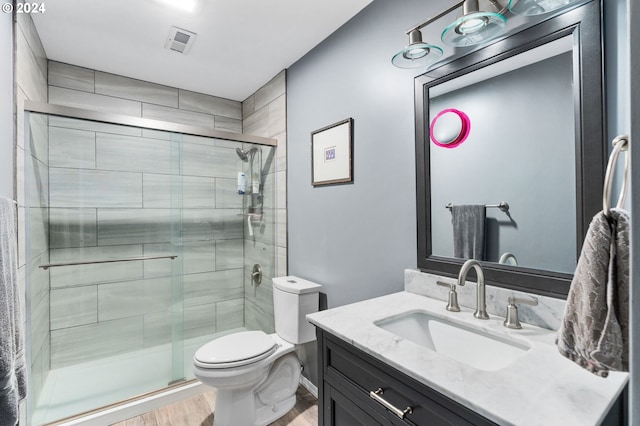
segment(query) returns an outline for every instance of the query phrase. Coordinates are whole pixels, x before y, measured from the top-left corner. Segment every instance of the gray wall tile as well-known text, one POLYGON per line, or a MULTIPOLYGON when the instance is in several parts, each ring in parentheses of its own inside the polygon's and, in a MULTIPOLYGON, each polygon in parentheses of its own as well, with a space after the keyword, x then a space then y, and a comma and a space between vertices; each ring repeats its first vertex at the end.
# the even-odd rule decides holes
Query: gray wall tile
POLYGON ((275 327, 273 315, 268 306, 266 307, 261 306, 249 301, 245 301, 245 327, 250 330, 261 330, 266 333, 270 334, 275 332, 275 327))
POLYGON ((144 256, 147 257, 174 255, 179 256, 174 259, 152 259, 144 261, 144 278, 179 276, 183 274, 184 264, 184 251, 182 246, 175 246, 170 243, 158 243, 156 244, 144 244, 144 256))
POLYGON ((254 94, 245 99, 242 103, 242 112, 243 116, 242 117, 244 121, 246 119, 255 112, 255 94, 254 94))
POLYGON ((243 207, 243 203, 245 196, 237 193, 237 179, 223 178, 216 178, 215 185, 215 192, 216 206, 219 208, 231 208, 235 209, 243 207))
POLYGON ((237 119, 242 119, 241 104, 240 102, 222 98, 199 93, 187 91, 181 89, 179 93, 179 108, 186 110, 205 113, 213 115, 237 119))
POLYGON ((211 272, 216 270, 216 243, 213 241, 193 241, 183 243, 184 269, 184 274, 191 274, 205 272, 211 272))
POLYGON ((95 80, 94 78, 95 72, 93 70, 55 61, 48 61, 48 83, 49 85, 93 93, 95 80))
POLYGON ((50 193, 51 199, 50 203, 52 207, 142 207, 142 174, 138 173, 119 172, 50 168, 50 193))
POLYGON ((27 202, 30 207, 46 207, 49 203, 49 193, 50 189, 49 176, 49 170, 46 164, 27 154, 25 168, 26 174, 25 179, 27 202))
POLYGON ((210 129, 214 129, 214 122, 213 115, 181 110, 152 104, 144 103, 142 109, 142 117, 152 119, 206 128, 210 129))
POLYGON ((172 217, 169 209, 98 209, 97 216, 98 245, 114 245, 170 242, 172 233, 171 226, 172 217))
POLYGON ((49 212, 50 222, 49 230, 50 234, 50 248, 57 248, 93 246, 97 245, 97 216, 96 209, 83 209, 75 208, 71 209, 53 208, 49 212))
MULTIPOLYGON (((29 260, 28 262, 30 273, 31 306, 34 307, 40 304, 44 300, 48 300, 50 292, 49 279, 49 272, 39 268, 40 265, 49 263, 49 252, 47 251, 41 255, 29 260)), ((48 322, 47 324, 47 330, 48 328, 48 322)))
POLYGON ((270 81, 258 90, 255 94, 255 110, 259 110, 266 105, 272 102, 277 98, 284 94, 286 89, 286 71, 282 71, 270 81))
POLYGON ((16 80, 18 85, 24 92, 27 98, 34 101, 47 102, 47 69, 46 56, 38 38, 29 31, 23 31, 23 28, 19 28, 15 33, 16 53, 16 80))
POLYGON ((144 208, 216 208, 215 179, 207 177, 185 176, 176 176, 152 174, 144 173, 143 180, 144 208))
POLYGON ((234 149, 189 143, 183 143, 183 174, 188 175, 218 177, 224 177, 233 179, 237 179, 237 172, 242 171, 242 162, 234 149))
POLYGON ((216 326, 218 332, 232 329, 244 326, 244 300, 240 297, 239 299, 223 301, 216 304, 216 326))
POLYGON ((267 137, 269 136, 269 107, 263 107, 255 112, 255 113, 247 117, 243 122, 243 134, 267 137))
POLYGON ((164 311, 162 312, 156 312, 144 315, 143 318, 143 344, 145 348, 156 346, 169 343, 172 341, 172 316, 170 311, 164 311))
POLYGON ((105 170, 132 171, 160 173, 171 173, 171 160, 177 161, 178 157, 172 158, 171 153, 171 146, 170 142, 154 139, 147 139, 136 137, 99 133, 96 136, 96 146, 97 168, 105 170))
POLYGON ((101 322, 115 319, 133 317, 147 313, 168 311, 171 305, 171 291, 172 279, 168 277, 104 284, 98 285, 98 318, 101 322))
POLYGON ((271 137, 277 135, 286 131, 286 95, 282 95, 268 105, 269 113, 269 131, 268 136, 271 137))
POLYGON ((142 113, 142 106, 140 102, 89 93, 63 88, 53 86, 49 86, 49 103, 53 104, 86 109, 140 117, 142 113))
POLYGON ((243 268, 244 256, 244 240, 240 239, 235 239, 231 240, 220 240, 215 243, 215 269, 218 270, 234 269, 243 268))
POLYGON ((129 352, 142 348, 143 326, 142 317, 136 317, 104 322, 88 325, 52 331, 51 336, 51 368, 54 369, 63 367, 122 353, 129 352))
POLYGON ((185 209, 183 212, 183 239, 186 241, 192 241, 213 240, 243 238, 243 233, 244 217, 241 210, 229 209, 185 209))
POLYGON ((49 164, 49 147, 48 124, 48 120, 46 116, 34 113, 29 115, 30 137, 29 144, 30 154, 36 158, 41 162, 45 164, 49 164))
POLYGON ((202 305, 184 308, 184 338, 187 339, 214 333, 217 329, 216 324, 216 306, 219 304, 202 305))
POLYGON ((30 343, 37 353, 41 348, 49 337, 50 323, 49 321, 50 317, 50 303, 49 292, 47 292, 45 297, 41 299, 39 303, 31 306, 31 334, 30 343))
POLYGON ((214 116, 214 126, 215 130, 227 131, 237 133, 242 133, 242 120, 238 119, 234 119, 220 116, 214 116))
POLYGON ((189 307, 213 303, 225 300, 235 299, 243 297, 243 272, 240 268, 236 270, 230 270, 196 274, 184 275, 184 306, 189 307))
MULTIPOLYGON (((111 282, 134 280, 143 278, 143 265, 142 261, 79 265, 52 268, 50 272, 51 276, 51 287, 55 288, 111 282)), ((78 248, 56 249, 51 250, 50 257, 52 263, 93 261, 108 260, 139 257, 143 255, 142 245, 127 245, 123 246, 107 246, 78 248)))
POLYGON ((83 325, 89 324, 97 322, 97 287, 94 285, 65 289, 51 290, 51 329, 53 330, 83 325))
POLYGON ((27 209, 28 220, 30 225, 30 229, 31 233, 30 238, 30 250, 26 253, 27 261, 35 258, 48 251, 49 231, 49 213, 48 209, 36 208, 27 209))
POLYGON ((96 156, 95 133, 89 131, 51 127, 49 130, 49 144, 50 150, 49 159, 51 167, 62 167, 85 168, 95 169, 96 165, 96 156))
POLYGON ((95 93, 122 98, 130 99, 148 103, 162 105, 175 108, 178 108, 178 89, 144 81, 129 78, 107 73, 95 71, 95 93))

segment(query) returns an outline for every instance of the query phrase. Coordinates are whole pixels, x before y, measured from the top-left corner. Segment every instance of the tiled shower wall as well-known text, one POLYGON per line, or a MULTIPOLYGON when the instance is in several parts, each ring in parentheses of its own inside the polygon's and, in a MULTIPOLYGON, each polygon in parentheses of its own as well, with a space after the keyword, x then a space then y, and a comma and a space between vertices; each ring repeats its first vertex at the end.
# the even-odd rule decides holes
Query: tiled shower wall
MULTIPOLYGON (((47 102, 47 61, 45 53, 31 17, 27 14, 14 14, 15 21, 16 65, 16 163, 18 214, 19 256, 18 262, 19 272, 18 278, 22 296, 23 320, 31 322, 28 329, 25 324, 24 330, 28 330, 30 367, 29 398, 33 401, 37 400, 49 370, 49 344, 50 340, 49 325, 49 274, 36 266, 49 261, 48 238, 48 155, 46 139, 46 120, 34 119, 32 137, 25 141, 23 104, 25 100, 47 102), (27 264, 34 272, 30 277, 30 303, 26 305, 26 276, 27 264), (25 239, 27 224, 30 229, 29 251, 25 239), (29 194, 38 194, 25 200, 25 185, 29 185, 29 194), (25 170, 25 158, 28 166, 25 170), (30 206, 27 213, 26 205, 30 206)), ((25 422, 26 410, 23 403, 21 407, 21 424, 25 422)))
MULTIPOLYGON (((161 228, 156 224, 168 222, 170 202, 168 197, 170 149, 167 133, 104 125, 89 128, 81 121, 51 118, 49 134, 51 147, 51 256, 53 262, 114 257, 160 255, 169 253, 169 228, 161 228), (101 193, 89 190, 101 184, 101 193)), ((235 194, 236 174, 243 166, 234 149, 241 144, 179 135, 183 142, 181 178, 185 189, 182 202, 185 327, 186 338, 244 326, 243 255, 243 199, 235 194)), ((170 303, 170 261, 131 262, 117 267, 95 265, 52 269, 51 286, 52 349, 51 360, 53 368, 112 353, 164 343, 170 334, 168 307, 170 303), (92 347, 86 347, 86 336, 93 334, 101 328, 109 338, 92 347)), ((241 103, 50 61, 49 66, 49 103, 144 117, 214 129, 241 132, 241 103)))
POLYGON ((245 326, 250 329, 260 329, 269 333, 274 332, 272 277, 287 275, 286 186, 286 69, 279 74, 242 103, 243 133, 278 139, 278 150, 272 150, 270 156, 265 156, 265 167, 267 175, 266 188, 275 191, 275 196, 266 204, 262 227, 252 237, 245 231, 245 326), (261 284, 257 286, 252 284, 249 272, 255 263, 262 264, 264 277, 261 284))

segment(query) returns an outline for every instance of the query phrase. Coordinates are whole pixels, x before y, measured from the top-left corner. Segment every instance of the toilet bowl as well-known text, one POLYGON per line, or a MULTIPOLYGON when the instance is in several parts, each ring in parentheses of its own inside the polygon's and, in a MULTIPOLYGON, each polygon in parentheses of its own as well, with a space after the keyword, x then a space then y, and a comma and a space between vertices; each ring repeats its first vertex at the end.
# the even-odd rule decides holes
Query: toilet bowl
POLYGON ((301 365, 294 351, 296 344, 305 343, 315 339, 314 327, 305 320, 306 314, 317 311, 320 285, 299 278, 288 276, 273 279, 274 311, 276 334, 267 334, 261 331, 246 331, 234 333, 215 339, 199 348, 194 355, 194 375, 205 385, 217 388, 214 426, 243 426, 266 425, 280 418, 294 407, 296 400, 296 393, 301 373, 301 365))

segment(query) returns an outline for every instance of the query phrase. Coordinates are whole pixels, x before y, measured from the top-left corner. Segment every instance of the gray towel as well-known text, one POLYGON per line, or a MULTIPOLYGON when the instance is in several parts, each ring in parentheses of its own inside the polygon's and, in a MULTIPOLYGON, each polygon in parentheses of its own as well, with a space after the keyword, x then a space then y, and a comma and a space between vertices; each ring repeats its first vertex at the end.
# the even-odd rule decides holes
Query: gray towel
POLYGON ((568 296, 565 312, 556 343, 561 354, 595 374, 606 377, 609 370, 628 371, 629 327, 629 243, 630 220, 628 212, 618 209, 612 209, 609 221, 601 211, 593 218, 586 236, 568 296))
POLYGON ((452 212, 454 257, 468 259, 483 260, 484 250, 484 236, 486 211, 484 205, 452 205, 452 212))
POLYGON ((18 423, 19 415, 19 403, 26 395, 26 374, 20 305, 17 283, 17 258, 16 207, 12 200, 0 197, 0 426, 12 426, 18 423))

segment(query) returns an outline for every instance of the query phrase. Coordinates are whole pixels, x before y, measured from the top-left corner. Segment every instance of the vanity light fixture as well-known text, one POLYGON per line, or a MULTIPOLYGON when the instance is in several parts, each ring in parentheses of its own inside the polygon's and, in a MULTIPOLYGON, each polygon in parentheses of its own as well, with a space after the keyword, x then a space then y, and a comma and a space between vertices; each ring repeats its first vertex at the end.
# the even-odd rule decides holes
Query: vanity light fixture
MULTIPOLYGON (((496 12, 480 11, 478 0, 461 0, 449 8, 428 20, 409 29, 405 32, 410 38, 410 43, 392 57, 392 64, 400 68, 414 68, 427 67, 437 61, 443 54, 443 48, 423 42, 421 29, 462 6, 464 15, 445 28, 441 37, 444 43, 452 46, 461 47, 476 45, 490 40, 501 33, 506 27, 507 20, 503 15, 508 9, 499 2, 502 0, 486 0, 495 8, 496 12)), ((543 1, 571 1, 569 0, 539 0, 543 1)))
POLYGON ((443 51, 440 47, 426 43, 422 41, 422 35, 420 29, 426 26, 460 7, 464 2, 464 0, 457 3, 451 7, 432 18, 407 30, 405 34, 409 35, 410 43, 392 57, 392 64, 397 67, 402 68, 415 68, 426 67, 434 63, 443 55, 443 51))
POLYGON ((441 36, 443 42, 448 45, 458 47, 463 47, 475 45, 491 40, 504 31, 506 27, 507 20, 502 14, 507 11, 496 1, 491 1, 492 5, 496 8, 496 12, 480 11, 478 0, 465 0, 463 4, 463 16, 446 27, 441 36))
POLYGON ((526 16, 533 16, 551 12, 556 10, 579 2, 581 0, 510 0, 508 4, 508 9, 514 14, 526 16))

